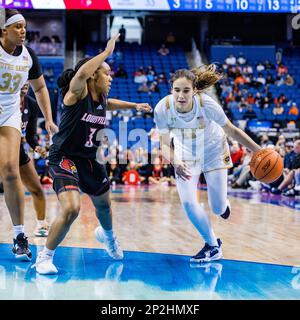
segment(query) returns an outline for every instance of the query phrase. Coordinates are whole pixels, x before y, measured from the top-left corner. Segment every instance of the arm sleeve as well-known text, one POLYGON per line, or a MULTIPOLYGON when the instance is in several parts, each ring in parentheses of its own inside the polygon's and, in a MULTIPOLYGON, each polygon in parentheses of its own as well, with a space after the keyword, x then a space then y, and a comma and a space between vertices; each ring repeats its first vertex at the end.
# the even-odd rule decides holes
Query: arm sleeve
POLYGON ((162 99, 156 106, 154 110, 154 121, 157 127, 160 134, 163 134, 169 132, 169 129, 167 121, 167 110, 165 104, 165 99, 162 99))
POLYGON ((26 47, 32 59, 33 64, 32 65, 31 70, 30 68, 29 73, 28 80, 32 80, 37 79, 42 75, 42 72, 40 64, 37 57, 35 53, 30 47, 26 47))
POLYGON ((26 140, 29 145, 33 150, 39 145, 38 141, 37 130, 38 107, 38 106, 35 100, 32 99, 28 101, 28 102, 30 110, 30 115, 26 129, 26 140))
POLYGON ((202 103, 204 107, 203 108, 205 114, 207 118, 213 121, 214 121, 222 127, 226 125, 226 124, 229 120, 224 112, 223 108, 214 100, 209 96, 206 94, 202 94, 202 103))

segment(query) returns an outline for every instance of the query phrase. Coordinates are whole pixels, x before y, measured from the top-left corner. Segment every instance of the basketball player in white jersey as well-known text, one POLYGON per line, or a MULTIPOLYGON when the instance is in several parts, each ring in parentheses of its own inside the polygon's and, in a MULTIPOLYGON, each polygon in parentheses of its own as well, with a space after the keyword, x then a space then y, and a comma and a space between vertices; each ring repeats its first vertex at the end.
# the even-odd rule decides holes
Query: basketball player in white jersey
POLYGON ((42 111, 45 118, 45 126, 49 133, 57 131, 57 128, 52 119, 50 99, 37 57, 33 51, 24 45, 26 34, 26 22, 24 17, 16 10, 12 10, 6 9, 5 23, 1 26, 0 51, 0 157, 0 177, 3 182, 3 186, 5 190, 5 200, 13 223, 14 239, 13 253, 17 259, 30 261, 32 256, 24 229, 24 192, 19 171, 19 155, 21 136, 20 90, 28 79, 35 94, 38 104, 42 111))
POLYGON ((216 65, 210 65, 191 70, 182 69, 175 72, 171 80, 172 88, 172 94, 162 99, 157 105, 154 111, 154 118, 161 136, 162 156, 173 164, 175 170, 177 188, 182 205, 186 212, 188 217, 205 241, 205 245, 195 256, 191 257, 190 262, 206 262, 222 259, 221 240, 216 238, 207 213, 197 200, 197 186, 201 172, 203 172, 207 183, 208 202, 213 213, 227 219, 230 214, 230 207, 227 197, 227 169, 232 166, 228 144, 226 138, 226 134, 230 136, 254 152, 262 149, 250 137, 230 122, 220 105, 203 91, 218 82, 221 76, 216 70, 216 65))

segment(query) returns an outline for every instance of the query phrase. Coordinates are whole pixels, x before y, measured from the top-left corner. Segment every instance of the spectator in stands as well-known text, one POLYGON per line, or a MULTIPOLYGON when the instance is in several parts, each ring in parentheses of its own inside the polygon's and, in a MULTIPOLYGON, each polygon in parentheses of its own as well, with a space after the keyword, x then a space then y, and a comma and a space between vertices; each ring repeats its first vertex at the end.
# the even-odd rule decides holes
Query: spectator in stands
POLYGON ((286 98, 285 94, 281 93, 278 97, 274 99, 274 103, 278 103, 285 104, 288 102, 287 96, 286 98))
POLYGON ((112 160, 111 160, 109 165, 107 171, 111 185, 115 185, 121 182, 121 172, 120 168, 119 168, 116 160, 114 159, 112 160))
MULTIPOLYGON (((294 143, 294 153, 296 154, 291 164, 291 169, 288 173, 284 178, 284 179, 277 188, 273 188, 271 189, 271 193, 278 194, 282 193, 283 191, 293 184, 296 171, 298 174, 298 170, 300 167, 300 140, 296 140, 294 143)), ((295 195, 294 193, 289 191, 291 190, 286 190, 285 194, 284 192, 283 194, 288 196, 295 195)))
POLYGON ((257 81, 256 80, 253 75, 254 74, 250 74, 247 78, 246 76, 246 83, 248 87, 258 88, 262 86, 262 83, 257 81))
POLYGON ((154 82, 152 82, 149 88, 149 91, 152 92, 160 92, 160 90, 158 86, 158 84, 155 80, 154 82))
POLYGON ((257 117, 257 116, 253 109, 251 105, 248 105, 247 107, 247 111, 244 113, 243 118, 245 120, 249 120, 258 118, 257 117))
POLYGON ((123 24, 122 24, 120 29, 119 30, 120 37, 119 38, 120 44, 123 45, 125 41, 126 37, 126 30, 123 24))
POLYGON ((155 72, 152 70, 151 70, 147 72, 147 81, 151 83, 155 80, 155 72))
POLYGON ((166 44, 168 44, 172 45, 176 42, 176 38, 173 32, 170 32, 167 34, 166 41, 165 40, 166 44))
POLYGON ((276 80, 275 82, 276 86, 281 86, 285 84, 285 81, 283 77, 279 75, 277 75, 276 80))
POLYGON ((169 178, 168 177, 164 175, 164 169, 161 163, 161 161, 159 157, 156 157, 154 160, 154 165, 152 170, 152 174, 149 178, 149 183, 154 184, 159 184, 165 182, 169 182, 169 178))
POLYGON ((129 162, 128 169, 123 175, 122 180, 123 181, 125 185, 139 185, 141 182, 141 178, 137 170, 136 169, 136 165, 135 161, 132 160, 129 162))
POLYGON ((127 71, 124 69, 124 65, 122 64, 120 64, 116 72, 115 73, 115 77, 119 78, 123 78, 127 79, 128 77, 127 71))
POLYGON ((285 146, 286 140, 284 135, 280 135, 278 138, 278 139, 275 145, 275 148, 285 148, 285 146))
POLYGON ((275 84, 275 81, 272 75, 270 74, 268 74, 266 80, 266 84, 275 84))
POLYGON ((290 108, 288 113, 289 115, 293 115, 298 116, 299 114, 299 110, 295 102, 293 102, 291 108, 290 108))
POLYGON ((264 65, 266 70, 270 70, 275 69, 275 67, 269 60, 265 60, 264 65))
POLYGON ((282 63, 280 65, 279 63, 279 67, 278 65, 276 72, 277 70, 277 74, 281 76, 282 75, 286 75, 288 72, 288 70, 286 66, 282 63))
POLYGON ((231 54, 225 59, 225 63, 230 66, 235 65, 236 65, 236 56, 235 58, 233 54, 231 54))
POLYGON ((158 76, 157 82, 158 81, 160 83, 166 83, 167 81, 167 80, 166 76, 164 72, 161 72, 158 76))
POLYGON ((265 66, 261 63, 259 63, 256 68, 257 71, 260 72, 264 71, 265 70, 265 66))
POLYGON ((270 102, 268 97, 267 96, 263 98, 261 106, 261 109, 265 109, 269 108, 271 103, 270 102))
POLYGON ((250 75, 248 74, 253 74, 253 68, 248 64, 247 64, 242 68, 242 72, 245 74, 250 75))
POLYGON ((249 150, 245 148, 244 149, 244 156, 242 160, 240 165, 237 166, 234 171, 233 176, 232 174, 233 180, 230 187, 234 188, 246 188, 248 187, 248 183, 251 177, 250 170, 249 161, 250 163, 253 153, 249 150))
POLYGON ((242 66, 246 64, 247 62, 246 58, 244 57, 243 53, 240 53, 238 58, 237 59, 237 63, 242 66))
POLYGON ((235 84, 242 85, 246 83, 246 79, 245 78, 241 73, 237 73, 236 77, 234 81, 235 84))
POLYGON ((276 103, 274 108, 273 109, 273 115, 280 115, 284 113, 284 109, 282 105, 283 104, 277 103, 276 103))
POLYGON ((144 82, 139 86, 138 91, 139 92, 149 92, 149 87, 147 86, 147 82, 144 82))
POLYGON ((255 104, 255 98, 252 93, 248 93, 247 99, 246 100, 248 104, 255 104))
POLYGON ((295 153, 294 149, 294 145, 293 141, 289 141, 285 143, 285 149, 284 164, 284 168, 290 170, 292 169, 292 164, 297 154, 295 153))
POLYGON ((165 44, 162 44, 159 50, 158 49, 158 53, 162 56, 166 56, 169 55, 170 51, 169 50, 166 46, 165 44))
POLYGON ((267 134, 263 134, 260 139, 260 145, 262 148, 266 148, 270 146, 271 145, 273 145, 272 141, 270 140, 268 135, 267 134))
POLYGON ((233 141, 231 146, 230 148, 230 152, 233 165, 233 168, 237 167, 242 163, 242 159, 244 155, 244 152, 242 148, 237 141, 233 141))
POLYGON ((262 108, 263 99, 260 92, 257 92, 255 96, 255 103, 258 107, 262 108))
POLYGON ((295 85, 294 84, 294 80, 292 76, 288 74, 287 75, 285 80, 285 84, 289 86, 295 85))
POLYGON ((262 84, 263 85, 265 85, 266 84, 266 80, 262 73, 259 73, 258 78, 257 76, 256 81, 262 84))
POLYGON ((140 67, 134 74, 134 82, 138 84, 143 84, 141 83, 147 82, 147 77, 146 75, 143 67, 140 67))

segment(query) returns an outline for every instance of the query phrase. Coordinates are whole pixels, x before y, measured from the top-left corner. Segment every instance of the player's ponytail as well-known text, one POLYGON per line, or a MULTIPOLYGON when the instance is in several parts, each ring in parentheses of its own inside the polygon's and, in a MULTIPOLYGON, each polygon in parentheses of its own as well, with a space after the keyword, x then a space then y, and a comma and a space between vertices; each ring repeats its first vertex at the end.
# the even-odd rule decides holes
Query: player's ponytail
POLYGON ((72 69, 66 69, 58 78, 57 83, 61 93, 62 97, 64 98, 69 89, 69 85, 76 72, 72 69))
POLYGON ((222 74, 221 74, 217 71, 216 70, 216 66, 215 64, 211 64, 209 65, 203 65, 197 68, 192 69, 191 71, 195 76, 194 84, 194 88, 195 88, 199 91, 205 90, 214 85, 222 78, 222 74))
POLYGON ((92 58, 85 58, 81 60, 80 60, 75 67, 75 69, 66 69, 59 77, 57 81, 58 86, 60 90, 60 92, 63 98, 66 94, 68 92, 70 83, 72 79, 83 64, 90 60, 92 58))

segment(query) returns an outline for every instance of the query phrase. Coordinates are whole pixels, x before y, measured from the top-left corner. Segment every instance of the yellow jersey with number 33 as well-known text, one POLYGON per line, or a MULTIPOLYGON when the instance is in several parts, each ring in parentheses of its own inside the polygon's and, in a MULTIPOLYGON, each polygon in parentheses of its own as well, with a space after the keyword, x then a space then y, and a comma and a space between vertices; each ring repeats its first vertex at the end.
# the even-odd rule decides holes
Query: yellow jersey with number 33
POLYGON ((0 45, 0 103, 1 107, 0 120, 0 126, 8 120, 12 115, 20 113, 20 91, 22 87, 28 79, 28 73, 32 66, 33 62, 31 56, 26 48, 23 44, 21 53, 17 56, 12 55, 8 54, 0 45))

